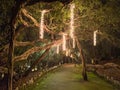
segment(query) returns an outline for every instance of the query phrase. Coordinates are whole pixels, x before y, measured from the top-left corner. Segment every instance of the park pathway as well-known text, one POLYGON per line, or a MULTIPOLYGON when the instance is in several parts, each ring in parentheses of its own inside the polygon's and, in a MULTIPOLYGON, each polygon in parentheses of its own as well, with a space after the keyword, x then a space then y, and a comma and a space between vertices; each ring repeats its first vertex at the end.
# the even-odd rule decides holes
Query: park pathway
POLYGON ((45 76, 43 80, 38 80, 34 85, 29 87, 26 89, 24 90, 119 90, 117 89, 112 85, 105 81, 100 78, 92 73, 90 73, 89 71, 88 76, 89 81, 86 82, 82 80, 82 78, 80 70, 77 66, 77 68, 72 64, 68 65, 65 65, 59 68, 59 69, 49 73, 49 74, 45 76))

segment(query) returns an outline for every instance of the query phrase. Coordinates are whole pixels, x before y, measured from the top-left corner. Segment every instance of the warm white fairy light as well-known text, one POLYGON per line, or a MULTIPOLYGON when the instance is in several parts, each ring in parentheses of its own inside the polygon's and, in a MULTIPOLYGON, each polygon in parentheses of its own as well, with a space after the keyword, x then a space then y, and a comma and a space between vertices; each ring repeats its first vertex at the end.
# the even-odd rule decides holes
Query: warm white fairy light
POLYGON ((70 9, 70 37, 73 38, 74 28, 74 12, 75 4, 73 4, 75 3, 71 4, 70 9))
POLYGON ((62 43, 63 51, 67 50, 66 49, 66 34, 63 34, 62 38, 63 36, 63 45, 62 43))
POLYGON ((97 38, 97 31, 98 33, 97 29, 95 32, 94 30, 93 41, 93 45, 96 46, 96 40, 97 42, 96 36, 97 38))
POLYGON ((69 57, 71 53, 71 52, 70 48, 68 51, 69 53, 69 57))
POLYGON ((57 54, 59 54, 59 49, 60 45, 57 45, 57 54))
POLYGON ((41 13, 41 17, 40 26, 40 30, 39 35, 40 33, 39 38, 42 39, 44 38, 44 17, 46 10, 43 10, 41 13))
POLYGON ((69 50, 66 50, 66 56, 70 55, 69 54, 69 50))
POLYGON ((73 58, 73 55, 71 53, 70 57, 73 58))
POLYGON ((75 38, 73 38, 73 47, 74 49, 76 45, 75 42, 75 38))
POLYGON ((75 48, 75 44, 74 31, 74 12, 75 4, 73 4, 75 3, 71 4, 70 9, 70 36, 73 40, 72 39, 73 43, 73 48, 75 48))

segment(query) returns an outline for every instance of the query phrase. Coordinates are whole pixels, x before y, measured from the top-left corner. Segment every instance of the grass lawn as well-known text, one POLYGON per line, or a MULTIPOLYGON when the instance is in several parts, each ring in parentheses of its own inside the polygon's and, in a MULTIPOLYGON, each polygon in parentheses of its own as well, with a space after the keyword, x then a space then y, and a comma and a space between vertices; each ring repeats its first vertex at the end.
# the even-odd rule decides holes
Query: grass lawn
POLYGON ((66 65, 54 71, 50 72, 41 78, 36 81, 33 85, 29 85, 29 86, 23 89, 23 88, 20 90, 120 90, 118 89, 114 86, 106 81, 97 76, 91 72, 86 73, 88 74, 88 80, 90 81, 83 81, 81 74, 81 68, 79 67, 74 67, 74 65, 66 65))

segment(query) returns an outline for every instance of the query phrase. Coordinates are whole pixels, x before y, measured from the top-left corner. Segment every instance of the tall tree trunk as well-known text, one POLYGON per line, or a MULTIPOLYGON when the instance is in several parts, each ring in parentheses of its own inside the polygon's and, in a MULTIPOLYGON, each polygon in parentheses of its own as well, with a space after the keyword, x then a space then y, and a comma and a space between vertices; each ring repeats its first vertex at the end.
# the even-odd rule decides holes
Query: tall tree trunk
POLYGON ((76 38, 77 46, 79 50, 81 59, 82 61, 82 75, 84 80, 87 81, 88 80, 86 70, 86 63, 84 57, 83 52, 81 48, 81 46, 77 37, 76 38))
POLYGON ((46 51, 42 54, 38 60, 34 61, 30 68, 25 72, 25 76, 27 76, 29 73, 35 66, 36 65, 42 60, 44 59, 42 58, 46 58, 45 57, 48 53, 50 49, 49 47, 47 50, 46 48, 46 51))
POLYGON ((14 34, 15 32, 12 28, 11 31, 10 30, 11 34, 11 35, 9 47, 8 61, 8 90, 12 90, 12 83, 13 79, 12 81, 13 75, 13 58, 14 54, 13 56, 14 50, 14 34))
MULTIPOLYGON (((10 38, 9 42, 10 42, 9 46, 8 61, 8 65, 7 63, 8 67, 7 65, 8 69, 8 85, 7 89, 9 90, 13 90, 12 87, 13 72, 13 64, 14 50, 14 45, 15 31, 17 22, 17 18, 20 11, 21 11, 21 7, 22 8, 28 3, 25 3, 31 0, 16 0, 16 3, 14 7, 13 7, 11 20, 10 23, 10 28, 11 26, 10 31, 10 38)), ((44 0, 40 0, 38 1, 43 1, 46 2, 44 0)), ((53 0, 56 1, 58 0, 53 0)))
POLYGON ((17 18, 19 13, 21 9, 25 4, 25 1, 17 1, 14 7, 13 7, 11 20, 10 23, 10 34, 9 47, 8 60, 8 65, 7 63, 8 67, 7 65, 8 69, 8 85, 7 89, 10 90, 14 90, 12 89, 13 85, 12 86, 13 78, 13 64, 14 50, 14 45, 15 31, 17 22, 17 18))

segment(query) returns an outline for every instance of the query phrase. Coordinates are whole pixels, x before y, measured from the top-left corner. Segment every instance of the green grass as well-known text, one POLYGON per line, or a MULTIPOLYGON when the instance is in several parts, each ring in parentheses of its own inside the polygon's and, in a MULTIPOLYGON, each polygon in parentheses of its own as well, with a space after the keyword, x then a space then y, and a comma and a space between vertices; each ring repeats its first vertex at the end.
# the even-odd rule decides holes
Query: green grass
POLYGON ((95 75, 94 73, 90 72, 86 73, 88 74, 88 81, 84 81, 82 78, 81 73, 81 68, 77 69, 79 68, 69 67, 71 68, 63 68, 65 67, 61 68, 60 69, 53 72, 50 72, 46 75, 39 79, 32 85, 31 85, 24 89, 20 89, 23 90, 120 90, 118 89, 114 86, 106 81, 95 75))
POLYGON ((50 77, 51 77, 51 75, 55 73, 56 70, 60 70, 58 69, 60 68, 53 70, 50 72, 49 72, 38 79, 31 85, 29 85, 26 87, 21 87, 21 89, 20 90, 40 90, 40 89, 45 83, 45 82, 49 80, 45 78, 50 77), (38 89, 38 88, 39 88, 39 89, 38 89))
POLYGON ((89 72, 87 73, 88 77, 88 81, 87 82, 83 81, 82 76, 77 74, 76 73, 75 78, 77 78, 80 82, 80 86, 78 86, 82 89, 80 90, 117 90, 116 86, 113 85, 104 80, 97 76, 93 73, 91 72, 89 72))

